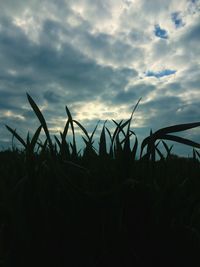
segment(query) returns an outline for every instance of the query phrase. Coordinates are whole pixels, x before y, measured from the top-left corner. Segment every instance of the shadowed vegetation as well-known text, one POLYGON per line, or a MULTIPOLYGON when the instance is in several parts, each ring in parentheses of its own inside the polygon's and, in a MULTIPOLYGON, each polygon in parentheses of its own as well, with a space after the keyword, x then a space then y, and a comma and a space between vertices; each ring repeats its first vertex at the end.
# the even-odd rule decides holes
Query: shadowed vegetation
POLYGON ((200 266, 199 252, 200 248, 200 155, 199 150, 200 144, 173 134, 200 126, 200 122, 176 125, 160 129, 143 140, 139 148, 137 136, 130 126, 136 109, 140 101, 138 101, 129 119, 125 121, 113 122, 116 127, 112 134, 104 122, 99 139, 99 147, 97 151, 94 147, 94 136, 98 123, 90 135, 81 123, 75 120, 66 106, 67 120, 64 129, 59 138, 50 136, 47 124, 40 110, 32 98, 27 94, 28 100, 40 124, 31 138, 29 134, 24 139, 14 130, 10 126, 6 126, 12 137, 18 140, 24 149, 14 149, 0 152, 0 266, 94 266, 200 266), (167 145, 166 140, 177 142, 190 146, 193 150, 193 158, 180 158, 172 154, 172 148, 167 145), (82 152, 78 150, 75 133, 75 125, 81 129, 83 134, 84 148, 82 152), (43 143, 39 137, 43 129, 46 137, 43 143), (161 146, 167 153, 161 152, 161 146), (69 131, 73 135, 69 139, 69 131), (137 160, 138 150, 140 156, 137 160), (133 138, 133 146, 130 145, 133 138))

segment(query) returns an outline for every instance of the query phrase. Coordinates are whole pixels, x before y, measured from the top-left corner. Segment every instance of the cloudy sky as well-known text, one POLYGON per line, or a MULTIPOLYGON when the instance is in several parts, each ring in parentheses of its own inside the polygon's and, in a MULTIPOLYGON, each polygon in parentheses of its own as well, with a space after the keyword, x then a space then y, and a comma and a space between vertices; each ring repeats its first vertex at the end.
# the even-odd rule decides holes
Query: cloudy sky
MULTIPOLYGON (((31 133, 39 125, 27 101, 26 92, 30 94, 41 109, 46 119, 52 135, 57 134, 62 130, 66 120, 65 106, 68 106, 74 118, 81 122, 91 132, 97 121, 127 119, 138 99, 143 97, 133 119, 132 126, 140 140, 148 135, 151 128, 155 131, 161 127, 182 123, 200 121, 200 0, 154 0, 150 1, 138 0, 17 0, 0 0, 0 147, 5 147, 11 144, 11 135, 4 126, 6 124, 15 129, 25 138, 28 129, 31 133)), ((184 137, 200 142, 200 132, 197 128, 184 133, 184 137)), ((187 153, 192 150, 184 147, 181 151, 187 153)))

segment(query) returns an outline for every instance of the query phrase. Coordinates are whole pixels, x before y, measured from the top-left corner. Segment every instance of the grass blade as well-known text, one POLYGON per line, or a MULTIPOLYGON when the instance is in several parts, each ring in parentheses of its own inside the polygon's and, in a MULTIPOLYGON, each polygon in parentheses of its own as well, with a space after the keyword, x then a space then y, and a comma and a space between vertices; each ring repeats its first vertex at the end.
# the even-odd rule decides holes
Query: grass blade
POLYGON ((73 122, 74 122, 80 127, 78 128, 82 128, 81 129, 87 137, 88 139, 89 141, 90 139, 90 138, 87 131, 86 130, 81 124, 82 123, 77 122, 79 121, 73 120, 73 122))
POLYGON ((42 125, 40 125, 33 136, 30 144, 30 148, 32 152, 33 152, 38 139, 42 128, 42 125))
POLYGON ((179 143, 194 147, 199 148, 200 148, 200 144, 195 142, 181 137, 170 135, 167 135, 163 136, 163 139, 174 141, 179 143))
POLYGON ((116 121, 112 120, 117 126, 113 134, 111 141, 111 147, 113 147, 114 141, 116 137, 117 136, 119 131, 119 127, 118 126, 122 124, 123 120, 121 120, 118 124, 116 121))
POLYGON ((199 159, 200 159, 200 154, 195 148, 195 153, 196 153, 199 159))
POLYGON ((199 127, 200 126, 200 122, 193 122, 195 123, 190 123, 175 125, 168 127, 167 127, 160 129, 154 133, 155 137, 161 139, 160 136, 162 136, 162 135, 170 133, 183 131, 197 127, 199 127))
POLYGON ((53 152, 53 147, 49 132, 47 126, 46 122, 40 110, 34 101, 28 93, 27 92, 27 97, 30 104, 32 108, 39 120, 43 128, 50 146, 51 152, 53 152))
POLYGON ((54 135, 54 139, 55 137, 56 143, 58 144, 60 151, 61 149, 61 143, 57 136, 54 135))
POLYGON ((177 136, 171 135, 164 135, 162 139, 173 141, 183 144, 194 147, 199 148, 200 148, 200 144, 190 140, 177 136))
POLYGON ((132 155, 133 160, 136 160, 136 156, 138 145, 138 141, 137 137, 134 132, 133 133, 135 136, 135 142, 133 148, 131 152, 131 157, 132 155))
POLYGON ((71 147, 72 147, 72 155, 73 157, 77 157, 77 151, 75 138, 75 134, 73 122, 72 116, 67 106, 64 108, 66 108, 66 112, 69 120, 69 122, 71 126, 73 137, 73 143, 71 147))
POLYGON ((167 158, 169 158, 171 153, 171 151, 173 147, 173 145, 171 145, 169 149, 168 145, 166 144, 167 143, 162 140, 162 142, 167 152, 167 158))
POLYGON ((5 125, 8 130, 13 134, 13 138, 14 136, 26 149, 27 146, 23 139, 16 133, 16 130, 14 130, 7 125, 5 125))
POLYGON ((133 109, 133 110, 130 117, 127 129, 127 136, 130 130, 130 126, 132 119, 134 113, 138 106, 140 101, 141 101, 142 98, 140 98, 133 109))
POLYGON ((158 154, 161 160, 164 160, 164 157, 160 150, 158 148, 159 143, 160 145, 160 140, 155 146, 155 150, 158 154))
POLYGON ((111 143, 109 152, 109 156, 112 158, 113 158, 113 154, 112 141, 112 136, 110 130, 106 127, 105 127, 110 139, 111 143))
POLYGON ((28 132, 26 140, 27 140, 27 143, 26 143, 29 148, 30 144, 30 136, 29 132, 28 132))
POLYGON ((69 121, 70 123, 69 119, 68 119, 65 125, 64 130, 62 134, 62 141, 63 143, 66 138, 68 132, 69 126, 69 121))
POLYGON ((105 157, 107 155, 106 144, 105 128, 105 123, 107 122, 105 122, 103 127, 102 130, 100 137, 99 149, 99 153, 100 157, 105 157))
POLYGON ((193 159, 195 162, 197 158, 196 155, 196 151, 193 147, 193 159))
POLYGON ((100 120, 97 122, 97 124, 94 129, 90 137, 90 141, 92 141, 94 134, 99 124, 100 120))

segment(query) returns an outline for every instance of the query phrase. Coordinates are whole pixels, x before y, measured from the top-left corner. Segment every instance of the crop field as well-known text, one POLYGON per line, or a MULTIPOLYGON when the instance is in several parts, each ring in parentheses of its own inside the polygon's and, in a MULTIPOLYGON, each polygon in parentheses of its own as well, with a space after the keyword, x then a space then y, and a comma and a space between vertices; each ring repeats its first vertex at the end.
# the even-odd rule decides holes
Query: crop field
POLYGON ((118 122, 114 120, 115 129, 112 133, 104 124, 101 131, 98 150, 94 146, 94 136, 98 124, 90 135, 81 123, 73 119, 69 110, 66 106, 67 121, 59 138, 50 136, 47 124, 39 108, 30 95, 27 94, 28 101, 40 124, 31 138, 29 133, 24 140, 11 126, 6 125, 9 135, 22 145, 22 149, 14 148, 0 152, 0 267, 12 267, 16 266, 25 267, 39 266, 74 267, 134 266, 157 267, 200 266, 200 154, 199 150, 200 144, 178 136, 174 133, 185 131, 200 126, 200 122, 181 124, 163 128, 153 132, 138 145, 138 138, 130 126, 135 111, 140 101, 138 101, 128 120, 118 122), (167 145, 167 140, 184 145, 190 146, 193 152, 193 158, 180 158, 172 153, 172 146, 167 145), (85 146, 81 152, 77 147, 75 126, 80 128, 85 146), (42 142, 40 138, 41 131, 44 131, 46 139, 42 142), (73 134, 69 140, 69 132, 73 134), (139 151, 139 158, 135 157, 139 151), (130 141, 134 140, 132 147, 130 141))

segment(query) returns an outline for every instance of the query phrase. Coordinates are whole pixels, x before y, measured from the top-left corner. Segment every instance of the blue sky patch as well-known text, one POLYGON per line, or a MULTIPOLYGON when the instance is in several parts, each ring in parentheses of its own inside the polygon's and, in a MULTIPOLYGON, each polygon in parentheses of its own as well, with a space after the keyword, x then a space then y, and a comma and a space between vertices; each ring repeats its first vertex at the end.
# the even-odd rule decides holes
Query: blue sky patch
POLYGON ((155 36, 156 36, 163 39, 167 39, 168 37, 167 31, 165 29, 161 29, 159 25, 155 25, 154 28, 155 26, 154 34, 155 32, 155 36))
POLYGON ((180 12, 175 12, 171 14, 171 18, 174 23, 177 29, 178 28, 185 26, 184 25, 183 21, 180 15, 180 12))
POLYGON ((160 72, 148 71, 146 72, 146 76, 149 77, 153 77, 160 78, 166 76, 172 75, 172 74, 176 73, 176 70, 164 69, 166 70, 158 71, 160 72))

